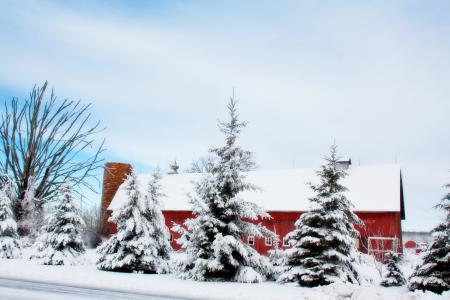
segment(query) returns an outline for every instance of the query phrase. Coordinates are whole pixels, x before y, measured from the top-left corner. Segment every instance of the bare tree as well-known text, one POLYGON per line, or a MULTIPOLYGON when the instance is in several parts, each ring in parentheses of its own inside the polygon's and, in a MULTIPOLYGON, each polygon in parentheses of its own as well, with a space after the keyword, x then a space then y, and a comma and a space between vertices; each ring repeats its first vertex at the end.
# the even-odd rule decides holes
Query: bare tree
POLYGON ((48 98, 47 90, 48 84, 46 81, 42 87, 34 87, 27 100, 20 101, 16 98, 5 101, 3 113, 0 122, 0 167, 4 173, 9 174, 16 183, 18 199, 15 212, 19 222, 24 215, 23 200, 29 188, 29 183, 34 182, 34 195, 36 199, 40 199, 37 209, 41 209, 44 204, 53 198, 63 183, 69 181, 79 188, 85 188, 95 191, 93 180, 95 170, 101 167, 102 160, 101 155, 104 150, 103 142, 97 144, 95 137, 100 129, 100 122, 91 122, 90 104, 83 104, 79 101, 67 100, 58 101, 52 89, 48 98))
POLYGON ((101 227, 104 226, 104 222, 101 222, 101 216, 100 209, 97 205, 93 207, 84 208, 81 215, 86 225, 84 229, 83 236, 84 241, 88 248, 94 248, 99 245, 103 237, 102 233, 105 229, 101 227))
MULTIPOLYGON (((191 166, 184 171, 187 173, 211 173, 214 167, 216 158, 212 155, 207 155, 199 158, 191 162, 191 166)), ((244 151, 242 155, 242 160, 240 168, 240 171, 246 172, 255 170, 258 167, 252 158, 254 154, 250 151, 244 151)))
POLYGON ((214 157, 211 155, 207 155, 199 158, 191 162, 191 163, 190 167, 185 170, 185 172, 190 173, 211 173, 214 166, 214 157))

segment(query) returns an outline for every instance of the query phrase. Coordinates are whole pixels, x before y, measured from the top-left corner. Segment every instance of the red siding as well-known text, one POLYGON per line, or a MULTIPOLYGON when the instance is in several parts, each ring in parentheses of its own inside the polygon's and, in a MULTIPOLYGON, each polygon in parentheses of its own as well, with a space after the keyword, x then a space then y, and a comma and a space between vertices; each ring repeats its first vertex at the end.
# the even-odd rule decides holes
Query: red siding
MULTIPOLYGON (((365 253, 368 253, 368 237, 381 237, 398 238, 397 251, 401 253, 403 252, 402 244, 403 246, 401 231, 401 217, 400 212, 355 212, 365 224, 365 228, 356 227, 360 233, 359 250, 365 253)), ((294 229, 295 222, 300 216, 301 212, 288 212, 272 211, 268 213, 272 216, 272 219, 266 220, 259 220, 258 223, 260 222, 269 229, 278 234, 280 239, 279 244, 279 248, 286 248, 283 244, 283 239, 288 233, 294 229)), ((194 217, 191 211, 162 211, 165 219, 166 226, 171 229, 175 223, 182 225, 186 219, 194 217)), ((372 240, 371 246, 375 251, 376 256, 383 258, 382 252, 376 250, 388 250, 393 248, 392 240, 372 240)), ((260 253, 267 254, 268 250, 273 249, 273 245, 271 246, 266 245, 265 239, 259 238, 255 238, 254 248, 260 253)), ((172 237, 172 246, 176 251, 181 249, 180 245, 175 240, 180 237, 179 234, 170 230, 172 237)), ((108 231, 111 234, 115 233, 117 229, 114 223, 108 223, 110 227, 108 231)), ((247 236, 243 238, 247 243, 247 236)))
MULTIPOLYGON (((183 225, 184 221, 188 218, 193 218, 194 216, 191 211, 163 211, 163 216, 164 214, 166 226, 170 229, 173 227, 174 223, 181 225, 183 225)), ((181 246, 175 241, 181 236, 179 234, 170 230, 171 236, 172 234, 172 239, 171 246, 176 250, 180 250, 181 246)))
MULTIPOLYGON (((364 247, 362 251, 367 252, 368 237, 389 237, 398 239, 397 248, 396 250, 401 253, 404 251, 402 247, 403 243, 402 239, 401 218, 401 212, 357 212, 357 214, 362 220, 365 224, 365 228, 359 229, 361 236, 362 243, 364 247)), ((392 248, 391 242, 387 241, 385 245, 378 245, 379 246, 384 246, 385 250, 389 250, 385 248, 392 248)), ((377 245, 372 244, 372 247, 377 245)))
MULTIPOLYGON (((362 219, 365 224, 365 228, 357 228, 361 235, 359 246, 360 251, 367 253, 368 244, 367 246, 368 237, 395 237, 399 239, 397 251, 402 252, 401 219, 400 212, 355 212, 362 219)), ((280 239, 278 247, 283 248, 283 239, 288 233, 294 229, 294 223, 300 217, 301 213, 297 212, 270 211, 269 213, 273 219, 259 221, 265 226, 279 235, 280 239)), ((182 224, 185 219, 193 217, 192 211, 163 211, 168 228, 172 227, 173 223, 182 224)), ((273 248, 273 246, 266 246, 265 239, 255 238, 254 248, 260 253, 267 254, 267 251, 273 248)), ((170 231, 173 237, 172 246, 175 250, 180 250, 180 245, 174 240, 180 237, 176 232, 170 231)), ((382 242, 384 247, 392 247, 391 241, 382 242)), ((372 244, 372 248, 377 245, 372 244)), ((247 241, 247 237, 243 238, 247 241)))

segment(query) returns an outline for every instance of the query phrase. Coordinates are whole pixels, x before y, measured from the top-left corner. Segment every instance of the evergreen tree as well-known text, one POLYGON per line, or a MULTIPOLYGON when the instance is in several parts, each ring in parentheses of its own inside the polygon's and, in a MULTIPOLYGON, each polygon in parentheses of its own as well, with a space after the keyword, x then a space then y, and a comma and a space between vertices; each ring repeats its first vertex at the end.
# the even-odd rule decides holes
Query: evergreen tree
POLYGON ((0 258, 4 258, 8 259, 20 257, 21 253, 21 249, 20 244, 18 241, 17 225, 13 213, 13 205, 11 197, 12 195, 11 190, 13 189, 11 180, 3 175, 2 181, 0 185, 0 258))
POLYGON ((161 191, 161 183, 160 185, 161 176, 159 170, 152 175, 152 180, 149 182, 144 204, 143 209, 143 213, 149 224, 148 233, 148 246, 145 251, 146 251, 145 259, 144 260, 148 267, 149 272, 160 273, 166 273, 170 272, 170 254, 172 250, 170 243, 170 233, 165 223, 165 219, 162 213, 160 199, 165 196, 161 191))
POLYGON ((166 273, 170 270, 168 261, 170 248, 168 232, 165 226, 159 203, 159 199, 162 195, 160 191, 159 178, 159 174, 155 175, 149 186, 146 198, 147 202, 143 203, 142 194, 139 192, 137 179, 133 170, 125 182, 128 199, 127 203, 114 211, 110 219, 117 227, 117 233, 113 235, 98 248, 98 252, 100 256, 97 263, 97 267, 103 270, 125 272, 160 273, 166 273))
POLYGON ((273 241, 274 242, 273 249, 269 250, 268 253, 269 259, 273 267, 273 273, 272 278, 277 279, 288 270, 287 265, 286 267, 287 261, 287 259, 286 254, 284 250, 279 248, 279 243, 278 239, 273 241))
POLYGON ((400 259, 401 258, 399 254, 392 251, 386 254, 386 256, 387 261, 386 262, 386 271, 380 284, 385 287, 400 286, 405 285, 406 281, 401 271, 398 266, 400 259))
POLYGON ((5 173, 0 176, 0 189, 4 191, 7 197, 9 198, 13 205, 17 200, 17 187, 13 179, 9 175, 5 173))
POLYGON ((35 252, 30 258, 39 260, 42 264, 49 265, 74 265, 80 262, 80 257, 85 251, 85 247, 82 238, 82 233, 85 225, 73 195, 73 188, 71 184, 67 182, 61 186, 59 193, 59 198, 55 206, 47 218, 46 223, 42 228, 41 234, 37 239, 35 245, 35 252))
POLYGON ((286 236, 293 247, 287 250, 287 266, 289 270, 278 278, 278 282, 298 282, 301 286, 312 287, 330 284, 337 281, 354 283, 358 283, 357 273, 353 266, 353 258, 356 247, 355 241, 359 234, 353 224, 363 225, 362 221, 351 211, 352 205, 345 196, 346 188, 339 182, 348 174, 337 166, 337 147, 333 144, 330 156, 325 158, 327 162, 316 172, 320 180, 319 184, 309 184, 316 195, 309 199, 311 203, 311 210, 302 214, 295 224, 296 228, 286 236))
POLYGON ((43 203, 40 199, 36 198, 36 189, 34 177, 30 177, 29 180, 27 189, 25 191, 21 205, 22 205, 22 218, 18 226, 23 231, 27 233, 26 239, 22 239, 25 244, 32 245, 35 241, 40 231, 43 224, 43 203))
POLYGON ((246 122, 239 122, 235 99, 232 97, 228 106, 230 117, 230 122, 220 122, 219 127, 224 134, 226 142, 223 147, 211 149, 211 152, 216 154, 218 159, 213 168, 211 174, 206 174, 201 181, 195 184, 196 197, 191 198, 194 217, 185 221, 186 229, 180 226, 173 227, 182 235, 178 241, 186 251, 187 255, 186 260, 179 263, 181 278, 188 278, 205 281, 214 280, 233 280, 241 282, 260 282, 264 276, 270 275, 271 269, 269 260, 265 257, 260 255, 255 249, 243 242, 242 236, 267 237, 276 238, 275 234, 260 224, 256 224, 247 221, 262 218, 270 218, 264 209, 251 202, 246 201, 240 197, 240 192, 257 189, 254 185, 245 182, 245 177, 241 171, 241 164, 243 159, 248 159, 247 152, 236 144, 236 140, 242 129, 246 126, 246 122))
MULTIPOLYGON (((428 290, 440 294, 445 291, 450 290, 450 193, 448 193, 437 206, 437 208, 443 209, 446 215, 444 221, 437 226, 432 232, 433 236, 432 242, 424 255, 422 264, 418 266, 415 271, 409 279, 409 289, 413 291, 416 290, 428 290)), ((450 188, 450 184, 445 187, 450 188)))

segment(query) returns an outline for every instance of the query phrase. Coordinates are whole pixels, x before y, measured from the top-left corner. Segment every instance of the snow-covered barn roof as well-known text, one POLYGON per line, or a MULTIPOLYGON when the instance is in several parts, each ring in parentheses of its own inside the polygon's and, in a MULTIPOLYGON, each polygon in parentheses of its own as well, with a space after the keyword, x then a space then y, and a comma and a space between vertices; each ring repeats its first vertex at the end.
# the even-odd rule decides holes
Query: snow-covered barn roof
MULTIPOLYGON (((348 171, 349 175, 342 182, 348 189, 347 196, 354 206, 354 211, 393 212, 401 212, 403 217, 403 193, 401 183, 401 171, 399 165, 373 165, 367 166, 350 167, 348 171)), ((290 169, 286 170, 246 172, 247 181, 261 187, 261 191, 242 192, 241 197, 260 205, 268 211, 306 211, 309 207, 309 199, 313 194, 307 183, 316 183, 318 179, 314 169, 290 169)), ((179 211, 192 210, 188 200, 188 194, 195 195, 192 182, 200 180, 204 174, 177 174, 177 175, 165 175, 161 181, 163 192, 167 197, 163 199, 163 209, 179 211)), ((122 183, 108 208, 113 210, 121 205, 126 199, 126 193, 122 183)), ((147 184, 151 178, 151 174, 138 174, 138 181, 143 194, 147 184)))

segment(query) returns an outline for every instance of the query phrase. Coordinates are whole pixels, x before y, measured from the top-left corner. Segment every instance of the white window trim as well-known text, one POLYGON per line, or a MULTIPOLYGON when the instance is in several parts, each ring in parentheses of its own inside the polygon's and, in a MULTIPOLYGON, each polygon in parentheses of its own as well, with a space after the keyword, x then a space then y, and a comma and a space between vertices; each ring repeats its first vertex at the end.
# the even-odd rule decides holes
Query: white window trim
POLYGON ((265 240, 265 245, 268 246, 272 246, 273 244, 273 239, 270 237, 266 237, 265 240))
POLYGON ((368 254, 373 255, 376 253, 385 253, 393 251, 393 252, 397 253, 398 245, 398 238, 396 237, 384 237, 376 236, 378 237, 370 236, 372 237, 368 237, 368 254), (392 242, 392 249, 376 249, 372 248, 372 240, 382 240, 380 241, 391 240, 392 242))
POLYGON ((248 235, 248 244, 252 246, 255 245, 255 240, 254 236, 250 235, 249 237, 248 235))
POLYGON ((284 237, 283 240, 283 247, 289 247, 290 246, 289 239, 286 237, 284 237))

